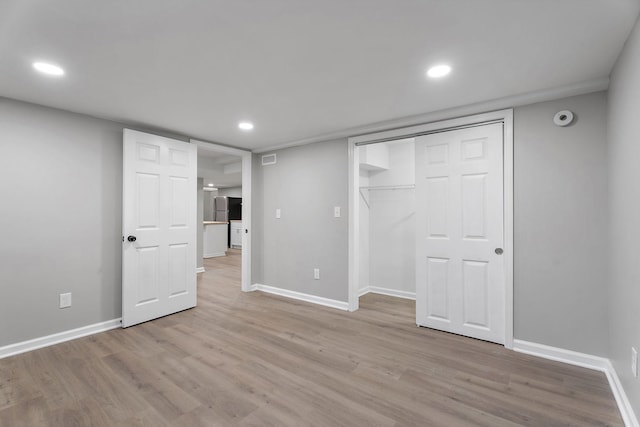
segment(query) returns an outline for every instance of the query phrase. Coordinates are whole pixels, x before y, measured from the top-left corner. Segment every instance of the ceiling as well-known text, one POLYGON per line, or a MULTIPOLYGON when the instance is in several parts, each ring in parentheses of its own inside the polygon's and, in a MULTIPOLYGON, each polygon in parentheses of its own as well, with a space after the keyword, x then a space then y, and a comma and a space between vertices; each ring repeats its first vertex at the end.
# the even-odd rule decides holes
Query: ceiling
POLYGON ((637 0, 188 0, 119 0, 97 1, 75 0, 3 0, 0 4, 0 96, 22 100, 252 150, 299 141, 373 123, 437 111, 483 101, 600 79, 607 77, 637 17, 640 4, 637 0), (36 59, 54 62, 65 68, 66 76, 56 78, 39 75, 30 66, 36 59), (444 61, 454 67, 451 75, 437 81, 425 78, 427 67, 444 61), (256 129, 245 133, 236 127, 239 120, 253 121, 256 129))
POLYGON ((242 157, 222 152, 216 149, 214 145, 203 142, 197 142, 198 148, 198 177, 203 178, 203 186, 208 187, 210 183, 216 188, 242 187, 242 157))

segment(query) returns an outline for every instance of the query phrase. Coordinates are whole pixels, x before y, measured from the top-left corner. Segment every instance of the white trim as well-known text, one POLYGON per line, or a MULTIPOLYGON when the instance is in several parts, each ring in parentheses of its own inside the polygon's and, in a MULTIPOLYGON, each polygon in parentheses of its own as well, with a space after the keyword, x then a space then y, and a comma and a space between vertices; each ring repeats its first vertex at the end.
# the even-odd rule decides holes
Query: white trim
POLYGON ((515 339, 513 343, 513 350, 519 352, 546 359, 604 372, 606 376, 626 427, 640 427, 640 426, 625 391, 613 366, 609 359, 564 349, 526 341, 515 339))
POLYGON ((508 109, 455 118, 413 126, 388 130, 348 138, 349 162, 349 308, 352 312, 358 308, 359 266, 359 205, 357 197, 360 191, 359 152, 356 148, 356 143, 365 143, 390 138, 401 139, 409 135, 468 125, 501 120, 504 124, 503 147, 504 222, 505 292, 505 325, 504 346, 509 349, 513 348, 513 219, 514 212, 513 203, 513 109, 508 109))
POLYGON ((404 291, 386 288, 371 286, 364 288, 359 290, 358 295, 361 296, 368 293, 372 293, 394 297, 412 300, 416 300, 416 296, 415 292, 404 291))
POLYGON ((349 311, 356 311, 359 307, 359 296, 360 276, 359 272, 360 266, 360 205, 358 197, 360 193, 359 151, 356 147, 355 142, 349 140, 347 150, 348 148, 348 204, 349 208, 348 229, 348 307, 349 311))
POLYGON ((472 125, 482 124, 487 122, 502 121, 507 117, 508 113, 512 113, 512 109, 485 112, 478 114, 455 117, 433 122, 428 122, 421 124, 371 133, 350 137, 348 141, 357 144, 364 144, 373 142, 406 139, 415 135, 424 134, 431 132, 472 125))
POLYGON ((0 359, 53 345, 102 332, 122 327, 121 318, 118 318, 107 321, 85 326, 78 328, 45 336, 5 346, 0 347, 0 359))
POLYGON ((505 266, 505 319, 504 346, 509 349, 513 349, 514 332, 514 227, 514 151, 513 109, 505 110, 503 125, 503 224, 504 233, 503 251, 505 266))
POLYGON ((242 158, 242 226, 245 231, 242 237, 242 242, 241 267, 242 272, 241 285, 241 291, 246 292, 251 291, 251 269, 252 219, 251 213, 252 207, 252 177, 253 155, 250 151, 226 146, 195 139, 190 139, 190 142, 197 145, 199 150, 212 151, 239 156, 242 158))
POLYGON ((255 149, 254 153, 261 153, 319 142, 345 138, 389 129, 406 127, 418 124, 438 121, 450 118, 476 114, 487 111, 498 110, 585 94, 606 90, 609 85, 609 78, 599 78, 584 82, 504 97, 468 105, 390 120, 319 135, 313 137, 291 141, 286 143, 255 149))
POLYGON ((205 268, 203 267, 197 267, 196 270, 196 274, 200 273, 204 273, 205 272, 205 268))
POLYGON ((208 258, 221 257, 226 256, 226 252, 224 251, 222 252, 217 252, 205 254, 203 254, 203 258, 208 259, 208 258))
POLYGON ((346 302, 335 300, 317 296, 284 289, 261 284, 254 284, 251 289, 267 293, 286 297, 311 303, 346 311, 348 310, 348 303, 346 302))
POLYGON ((583 353, 526 341, 517 339, 514 339, 514 344, 513 349, 514 351, 569 364, 586 368, 597 370, 604 372, 606 370, 608 359, 583 353))
POLYGON ((611 362, 607 360, 608 364, 607 369, 605 372, 607 376, 608 381, 624 422, 626 427, 640 427, 640 423, 637 417, 622 385, 616 371, 611 362))

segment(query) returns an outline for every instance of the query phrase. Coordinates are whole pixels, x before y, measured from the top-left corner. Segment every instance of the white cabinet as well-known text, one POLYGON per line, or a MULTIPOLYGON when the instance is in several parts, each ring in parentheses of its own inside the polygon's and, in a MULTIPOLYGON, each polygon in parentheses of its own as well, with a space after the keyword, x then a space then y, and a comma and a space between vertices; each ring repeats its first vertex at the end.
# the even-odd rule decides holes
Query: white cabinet
POLYGON ((243 229, 241 221, 231 221, 230 228, 231 226, 230 233, 230 246, 233 248, 242 248, 242 235, 243 229))

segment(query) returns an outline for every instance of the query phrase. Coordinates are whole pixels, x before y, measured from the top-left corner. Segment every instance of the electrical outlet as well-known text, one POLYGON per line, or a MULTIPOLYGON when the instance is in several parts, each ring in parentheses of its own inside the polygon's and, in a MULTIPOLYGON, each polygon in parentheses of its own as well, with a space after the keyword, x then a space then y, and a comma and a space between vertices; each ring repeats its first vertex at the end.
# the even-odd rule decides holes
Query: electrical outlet
POLYGON ((280 209, 276 209, 276 211, 275 215, 277 219, 281 218, 281 211, 280 209))
POLYGON ((314 280, 319 280, 320 278, 320 272, 319 268, 314 268, 314 280))
POLYGON ((632 347, 632 372, 634 376, 634 377, 638 377, 638 353, 634 347, 632 347))
POLYGON ((71 307, 72 303, 72 295, 69 291, 69 293, 63 293, 59 295, 59 308, 66 308, 71 307))
POLYGON ((337 207, 334 207, 334 216, 335 218, 339 218, 341 215, 341 208, 339 206, 335 206, 337 207))

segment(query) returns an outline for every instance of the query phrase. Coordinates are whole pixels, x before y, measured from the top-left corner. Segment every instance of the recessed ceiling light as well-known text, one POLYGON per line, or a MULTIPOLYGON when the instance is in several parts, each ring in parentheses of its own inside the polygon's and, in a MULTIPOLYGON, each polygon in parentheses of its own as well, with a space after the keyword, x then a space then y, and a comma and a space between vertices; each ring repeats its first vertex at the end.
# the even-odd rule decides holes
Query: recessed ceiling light
POLYGON ((49 75, 60 76, 64 75, 64 70, 60 67, 49 63, 41 62, 34 62, 33 67, 37 70, 41 72, 49 75))
POLYGON ((240 122, 238 125, 238 127, 242 130, 247 130, 245 131, 252 130, 254 127, 253 123, 249 122, 240 122))
POLYGON ((215 185, 213 183, 209 183, 208 185, 209 187, 213 187, 215 185))
POLYGON ((451 71, 451 67, 448 65, 439 65, 431 67, 427 72, 427 75, 432 78, 436 78, 441 77, 448 75, 451 71))

